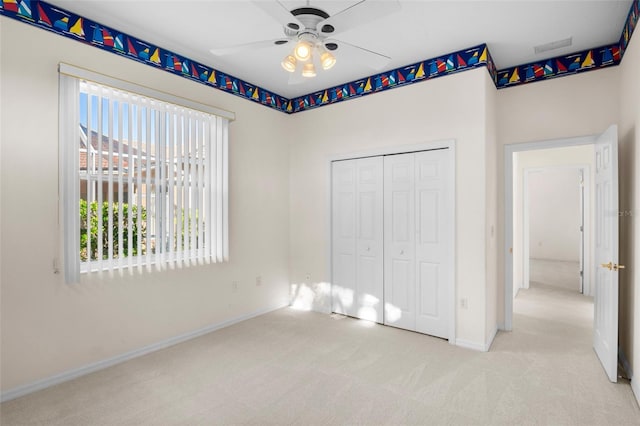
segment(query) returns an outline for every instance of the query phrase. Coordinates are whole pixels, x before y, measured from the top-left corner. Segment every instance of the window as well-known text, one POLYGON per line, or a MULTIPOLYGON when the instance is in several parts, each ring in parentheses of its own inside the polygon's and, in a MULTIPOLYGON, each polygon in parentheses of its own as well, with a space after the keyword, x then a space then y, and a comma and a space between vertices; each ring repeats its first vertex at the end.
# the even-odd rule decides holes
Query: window
POLYGON ((228 260, 228 122, 234 115, 201 105, 61 64, 60 69, 60 158, 64 252, 66 282, 77 282, 81 272, 110 270, 145 265, 160 268, 170 265, 188 265, 228 260))

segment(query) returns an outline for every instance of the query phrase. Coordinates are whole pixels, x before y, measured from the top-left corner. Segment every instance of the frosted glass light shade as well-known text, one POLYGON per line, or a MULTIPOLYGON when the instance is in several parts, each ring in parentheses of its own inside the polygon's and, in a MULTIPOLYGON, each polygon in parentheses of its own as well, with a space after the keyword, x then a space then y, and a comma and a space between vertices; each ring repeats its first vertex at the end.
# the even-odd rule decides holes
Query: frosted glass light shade
POLYGON ((296 69, 296 59, 293 55, 289 55, 285 57, 281 63, 282 67, 287 71, 293 73, 296 69))
POLYGON ((310 78, 311 77, 315 77, 316 75, 314 64, 310 62, 311 63, 306 63, 303 68, 302 75, 304 77, 310 78))
POLYGON ((336 61, 335 57, 329 52, 327 51, 321 54, 321 63, 324 70, 327 70, 331 68, 335 65, 336 61))
POLYGON ((307 61, 311 56, 312 52, 312 48, 311 44, 305 41, 299 41, 294 49, 294 55, 298 60, 303 61, 307 61))

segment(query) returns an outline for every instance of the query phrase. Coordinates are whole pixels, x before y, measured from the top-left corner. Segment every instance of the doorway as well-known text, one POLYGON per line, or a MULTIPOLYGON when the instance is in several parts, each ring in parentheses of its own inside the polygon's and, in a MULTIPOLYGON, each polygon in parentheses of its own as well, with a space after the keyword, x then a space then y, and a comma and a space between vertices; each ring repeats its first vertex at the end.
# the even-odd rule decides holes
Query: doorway
MULTIPOLYGON (((540 158, 545 159, 545 153, 556 153, 556 166, 566 165, 566 159, 571 149, 578 147, 593 147, 595 140, 595 136, 588 136, 529 143, 505 145, 504 157, 505 165, 505 211, 505 272, 505 318, 504 329, 508 331, 512 330, 513 300, 519 289, 524 287, 525 276, 530 276, 530 271, 524 271, 524 204, 524 199, 515 199, 514 194, 523 194, 522 190, 516 191, 513 189, 524 187, 524 169, 528 167, 541 166, 542 161, 533 160, 529 163, 519 164, 517 154, 530 152, 539 154, 540 158), (568 150, 563 153, 561 149, 568 150)), ((546 167, 553 165, 552 161, 547 161, 546 167)), ((594 225, 590 224, 589 232, 594 225)))
MULTIPOLYGON (((522 229, 521 248, 514 240, 514 253, 522 253, 522 268, 514 268, 514 297, 520 288, 529 289, 531 282, 542 283, 587 295, 594 296, 591 280, 593 266, 591 233, 593 210, 593 191, 591 174, 593 167, 594 153, 593 144, 574 147, 570 147, 514 153, 518 171, 517 179, 521 179, 523 184, 514 186, 514 215, 516 219, 514 227, 520 222, 518 203, 521 202, 522 229), (517 270, 522 270, 521 280, 516 276, 517 270)), ((514 236, 519 233, 514 229, 514 236)))
POLYGON ((618 212, 618 185, 617 126, 613 125, 600 135, 562 139, 529 143, 505 145, 504 149, 505 181, 505 249, 504 324, 503 329, 508 331, 513 330, 514 296, 517 292, 516 281, 522 274, 517 268, 522 254, 517 252, 519 246, 517 231, 523 228, 515 223, 514 211, 518 205, 514 199, 514 188, 518 181, 518 169, 516 153, 546 149, 556 149, 589 145, 594 146, 594 214, 589 229, 594 235, 593 253, 591 265, 586 265, 585 270, 593 269, 594 304, 593 315, 593 347, 610 381, 615 382, 617 378, 618 297, 618 270, 623 267, 618 264, 618 217, 611 212, 618 212))

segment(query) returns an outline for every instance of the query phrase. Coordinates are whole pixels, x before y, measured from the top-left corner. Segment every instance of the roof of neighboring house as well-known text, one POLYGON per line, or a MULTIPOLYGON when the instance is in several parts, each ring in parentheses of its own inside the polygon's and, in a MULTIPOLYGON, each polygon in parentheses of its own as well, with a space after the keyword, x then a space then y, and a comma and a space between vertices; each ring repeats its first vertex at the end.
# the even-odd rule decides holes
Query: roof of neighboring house
MULTIPOLYGON (((120 170, 120 149, 122 152, 122 171, 125 172, 129 170, 129 160, 130 156, 138 157, 144 163, 147 158, 146 152, 142 149, 131 147, 127 140, 119 141, 116 139, 111 139, 105 135, 99 136, 96 131, 91 130, 89 139, 87 136, 88 127, 80 125, 81 134, 80 139, 80 171, 87 171, 88 161, 87 140, 90 140, 90 152, 96 153, 96 162, 99 149, 99 145, 102 152, 102 170, 109 170, 109 151, 110 143, 112 148, 111 168, 114 172, 120 170)), ((153 167, 155 163, 153 156, 150 156, 150 167, 153 167)), ((139 162, 135 160, 135 167, 140 168, 139 162)), ((141 164, 144 170, 146 164, 141 164)))

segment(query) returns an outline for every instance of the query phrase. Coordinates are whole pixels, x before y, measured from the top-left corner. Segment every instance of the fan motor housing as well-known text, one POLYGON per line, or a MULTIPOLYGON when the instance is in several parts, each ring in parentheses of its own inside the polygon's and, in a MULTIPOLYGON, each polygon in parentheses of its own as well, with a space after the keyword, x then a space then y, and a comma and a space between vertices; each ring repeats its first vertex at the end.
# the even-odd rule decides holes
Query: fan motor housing
MULTIPOLYGON (((301 7, 303 8, 298 8, 291 11, 292 15, 298 18, 298 19, 305 27, 305 29, 311 29, 315 30, 317 24, 326 19, 330 17, 330 15, 324 11, 320 9, 311 7, 301 7)), ((298 27, 298 25, 294 23, 288 23, 287 26, 292 29, 297 29, 292 26, 298 27)), ((330 26, 329 24, 324 26, 330 26)))
POLYGON ((311 7, 301 7, 303 8, 298 8, 291 11, 291 14, 297 17, 301 15, 314 15, 322 18, 323 19, 327 19, 330 15, 324 11, 320 9, 311 7))

